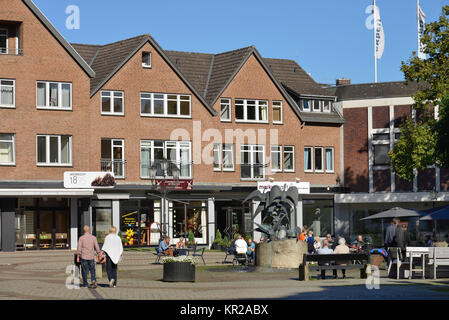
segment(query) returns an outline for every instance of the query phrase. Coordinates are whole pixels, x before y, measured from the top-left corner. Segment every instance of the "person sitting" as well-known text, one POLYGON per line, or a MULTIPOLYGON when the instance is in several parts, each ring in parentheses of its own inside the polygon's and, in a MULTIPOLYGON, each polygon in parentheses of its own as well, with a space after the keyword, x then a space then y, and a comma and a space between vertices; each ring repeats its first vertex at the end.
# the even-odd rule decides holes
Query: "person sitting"
POLYGON ((185 238, 181 236, 176 244, 176 251, 178 256, 186 255, 186 251, 185 238))
POLYGON ((314 246, 314 250, 316 251, 322 247, 322 245, 320 237, 316 236, 315 239, 314 246))
MULTIPOLYGON (((329 245, 327 240, 324 240, 321 248, 317 250, 317 254, 333 254, 333 250, 329 248, 329 245)), ((321 270, 321 278, 324 279, 325 279, 325 270, 321 270)), ((323 263, 325 264, 319 264, 322 265, 328 265, 328 263, 323 263)))
POLYGON ((236 250, 235 245, 236 242, 240 236, 239 233, 235 239, 234 237, 234 239, 231 243, 229 249, 228 247, 227 254, 230 255, 234 255, 236 254, 236 250))
POLYGON ((433 242, 431 234, 429 234, 429 233, 425 235, 425 243, 427 247, 434 247, 434 242, 433 242))
POLYGON ((247 256, 252 260, 250 261, 254 261, 255 253, 255 244, 252 240, 252 238, 249 238, 248 241, 248 245, 247 256))
POLYGON ((265 237, 261 236, 259 242, 259 244, 264 243, 264 238, 265 237))
POLYGON ((363 252, 366 248, 366 243, 363 239, 363 237, 362 235, 358 235, 356 240, 353 242, 353 246, 356 250, 354 251, 357 253, 363 253, 363 252))
POLYGON ((174 255, 172 247, 171 249, 170 241, 170 237, 166 237, 163 241, 161 241, 158 248, 159 252, 165 255, 173 257, 174 255))
POLYGON ((331 235, 332 234, 327 234, 326 236, 326 240, 327 240, 329 244, 329 248, 333 249, 334 245, 334 240, 331 235))
POLYGON ((246 242, 240 234, 235 242, 235 250, 237 254, 246 254, 248 251, 248 246, 246 242))
MULTIPOLYGON (((339 244, 335 247, 334 254, 349 254, 350 252, 349 248, 346 244, 346 242, 344 238, 339 238, 338 243, 339 244)), ((336 280, 337 277, 337 270, 333 270, 333 275, 336 280)), ((343 280, 344 279, 346 278, 345 272, 345 269, 342 269, 343 280)), ((336 261, 336 265, 344 265, 346 264, 336 261)))

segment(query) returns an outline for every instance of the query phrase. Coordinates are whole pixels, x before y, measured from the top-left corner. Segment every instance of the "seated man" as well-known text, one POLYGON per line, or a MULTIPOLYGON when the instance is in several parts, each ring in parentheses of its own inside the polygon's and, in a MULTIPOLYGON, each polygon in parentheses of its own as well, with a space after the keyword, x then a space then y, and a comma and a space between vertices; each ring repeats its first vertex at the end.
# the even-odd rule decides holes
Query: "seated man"
MULTIPOLYGON (((317 250, 317 254, 333 254, 333 250, 331 249, 329 249, 329 245, 327 240, 323 240, 322 246, 321 248, 317 250)), ((321 270, 321 278, 324 279, 325 279, 325 270, 321 270)), ((323 265, 328 265, 328 263, 324 263, 326 264, 320 264, 323 265)))
POLYGON ((231 242, 231 244, 228 250, 227 249, 227 254, 231 255, 235 255, 236 253, 235 244, 238 239, 239 235, 231 242))
POLYGON ((171 248, 170 241, 170 237, 166 237, 163 241, 160 242, 158 250, 160 254, 161 253, 162 253, 168 256, 173 256, 173 249, 171 248))
POLYGON ((237 254, 246 254, 248 251, 248 246, 246 242, 240 234, 235 242, 235 250, 237 254))
MULTIPOLYGON (((346 242, 344 238, 340 238, 338 241, 338 247, 337 245, 334 251, 334 254, 349 254, 350 252, 349 248, 346 244, 346 242)), ((345 269, 340 270, 342 271, 343 279, 347 278, 346 277, 345 269)), ((337 277, 337 270, 333 270, 333 275, 336 280, 337 277)), ((336 261, 336 264, 339 265, 345 265, 345 263, 340 261, 336 261)))
POLYGON ((248 241, 248 248, 247 255, 253 262, 255 255, 255 244, 252 240, 252 238, 249 238, 248 241))
POLYGON ((362 235, 358 235, 357 240, 356 239, 353 243, 353 247, 357 248, 356 249, 356 253, 363 253, 363 252, 366 248, 366 244, 364 240, 362 235))

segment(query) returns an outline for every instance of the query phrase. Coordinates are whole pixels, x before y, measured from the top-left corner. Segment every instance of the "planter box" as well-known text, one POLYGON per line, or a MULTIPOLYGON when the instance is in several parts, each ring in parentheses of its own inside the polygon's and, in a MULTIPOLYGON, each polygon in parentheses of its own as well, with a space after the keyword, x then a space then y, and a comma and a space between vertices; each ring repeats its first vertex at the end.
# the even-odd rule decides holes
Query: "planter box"
POLYGON ((195 265, 193 265, 189 262, 171 262, 163 264, 163 281, 168 282, 195 282, 195 265))

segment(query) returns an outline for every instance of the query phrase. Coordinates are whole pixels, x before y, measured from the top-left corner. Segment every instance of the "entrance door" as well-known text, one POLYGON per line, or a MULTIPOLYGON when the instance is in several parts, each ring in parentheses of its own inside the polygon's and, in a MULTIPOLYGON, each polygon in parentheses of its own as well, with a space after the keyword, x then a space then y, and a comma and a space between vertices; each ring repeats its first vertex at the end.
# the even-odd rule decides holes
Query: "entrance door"
POLYGON ((69 222, 68 213, 67 209, 39 209, 39 244, 40 248, 44 249, 49 248, 69 248, 68 238, 69 222))
POLYGON ((244 238, 247 233, 252 233, 252 226, 251 213, 248 207, 228 207, 226 211, 226 227, 224 231, 228 238, 232 239, 236 233, 241 234, 244 238))

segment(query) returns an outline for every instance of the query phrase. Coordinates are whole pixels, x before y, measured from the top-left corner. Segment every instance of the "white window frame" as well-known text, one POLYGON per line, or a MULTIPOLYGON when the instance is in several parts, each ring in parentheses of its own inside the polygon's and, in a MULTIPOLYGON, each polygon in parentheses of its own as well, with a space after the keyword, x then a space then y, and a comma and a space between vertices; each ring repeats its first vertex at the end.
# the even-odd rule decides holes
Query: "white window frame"
POLYGON ((36 84, 36 107, 37 109, 48 110, 72 110, 73 105, 72 100, 73 100, 73 96, 72 83, 67 82, 47 81, 37 81, 36 84), (58 106, 50 106, 50 85, 52 84, 57 84, 58 86, 58 106), (67 83, 70 87, 70 106, 68 107, 60 105, 62 104, 62 85, 67 85, 67 83), (40 106, 38 103, 38 85, 41 84, 45 84, 46 88, 45 106, 40 106))
POLYGON ((283 124, 283 102, 281 101, 276 100, 272 102, 273 121, 273 124, 283 124), (276 109, 280 109, 280 121, 275 121, 274 118, 274 110, 276 109), (279 103, 279 105, 276 105, 275 107, 275 103, 279 103))
POLYGON ((124 91, 116 90, 102 90, 100 94, 100 109, 101 115, 110 115, 115 116, 113 115, 122 116, 125 114, 125 96, 124 91), (123 95, 121 96, 122 102, 122 112, 114 112, 114 101, 116 97, 113 95, 116 93, 120 93, 123 95), (108 112, 103 111, 103 105, 102 101, 104 96, 102 94, 109 91, 110 95, 110 107, 108 112))
POLYGON ((70 135, 44 135, 38 134, 36 137, 36 162, 37 166, 44 167, 71 167, 72 165, 73 154, 72 153, 72 136, 70 135), (62 159, 61 150, 61 140, 62 136, 68 136, 69 138, 69 145, 70 159, 69 163, 61 163, 61 157, 62 159), (50 160, 50 138, 53 137, 57 137, 58 139, 58 163, 51 163, 50 160), (45 137, 46 139, 46 162, 38 162, 38 141, 39 137, 45 137))
POLYGON ((222 145, 222 159, 221 163, 223 170, 223 171, 228 172, 235 171, 234 151, 234 144, 226 144, 226 143, 222 145), (232 168, 225 168, 224 165, 224 158, 225 152, 231 152, 232 168))
POLYGON ((269 123, 269 102, 268 100, 246 99, 240 98, 238 98, 234 100, 235 110, 237 110, 237 105, 236 101, 239 100, 243 101, 243 119, 237 119, 237 117, 235 117, 235 122, 238 123, 269 123), (248 101, 255 101, 255 113, 256 119, 254 120, 248 120, 248 101), (260 112, 259 106, 260 108, 260 102, 265 102, 266 104, 266 112, 267 120, 260 120, 261 116, 259 110, 260 112))
MULTIPOLYGON (((242 178, 240 174, 240 179, 243 181, 264 181, 266 176, 265 164, 266 156, 265 149, 265 145, 241 145, 240 152, 240 156, 242 160, 242 153, 247 152, 250 154, 250 163, 248 163, 252 166, 251 169, 251 177, 249 178, 242 178), (263 161, 262 165, 263 173, 263 177, 261 178, 255 178, 254 175, 254 163, 255 165, 254 157, 256 153, 261 152, 263 153, 262 157, 263 161), (246 151, 242 149, 245 147, 250 147, 248 148, 251 149, 246 151), (263 149, 260 151, 256 150, 257 147, 261 147, 263 149)), ((240 165, 242 166, 244 162, 240 161, 240 165)))
POLYGON ((142 101, 142 94, 151 95, 151 98, 143 98, 147 100, 149 99, 151 100, 150 105, 151 113, 142 113, 141 103, 139 107, 140 109, 140 113, 141 117, 153 117, 176 118, 191 118, 192 110, 192 100, 191 95, 187 94, 178 94, 162 93, 140 92, 140 102, 142 101), (164 114, 154 114, 154 105, 155 95, 163 95, 164 107, 164 114), (168 114, 168 96, 176 96, 177 106, 177 114, 175 115, 168 114), (188 100, 181 100, 181 97, 188 97, 189 107, 189 115, 181 115, 181 101, 186 102, 188 100))
POLYGON ((325 163, 325 167, 326 173, 334 173, 335 171, 335 156, 334 147, 325 147, 325 157, 326 155, 325 163), (332 151, 332 160, 331 165, 332 163, 332 169, 330 170, 328 170, 327 165, 327 151, 330 150, 332 151))
POLYGON ((284 172, 295 172, 295 146, 291 145, 287 145, 289 146, 284 146, 283 155, 283 161, 286 161, 285 160, 285 154, 287 153, 291 153, 292 155, 292 157, 293 169, 286 169, 285 167, 285 163, 283 162, 284 172), (292 148, 292 151, 288 151, 284 150, 287 148, 292 148))
POLYGON ((232 100, 228 98, 222 98, 220 101, 220 121, 223 122, 232 122, 232 100), (222 111, 223 105, 226 105, 227 103, 229 110, 229 119, 227 119, 222 117, 222 111))
POLYGON ((221 145, 217 143, 214 143, 213 148, 213 164, 214 168, 212 169, 215 171, 221 171, 222 169, 222 162, 221 157, 222 159, 221 149, 221 145), (217 159, 218 163, 215 162, 215 159, 217 159), (217 163, 218 167, 215 166, 217 163))
POLYGON ((145 68, 152 68, 152 53, 148 51, 143 51, 142 54, 142 67, 145 68), (150 63, 148 64, 143 61, 144 54, 148 54, 150 63))
POLYGON ((283 147, 280 145, 271 145, 270 148, 270 157, 271 167, 271 171, 276 173, 277 172, 282 172, 283 166, 283 147), (279 164, 280 168, 279 169, 273 168, 273 155, 275 154, 279 154, 280 159, 279 160, 279 164), (278 150, 273 150, 273 149, 277 149, 278 150))
POLYGON ((8 29, 2 28, 0 28, 0 36, 2 36, 1 33, 2 32, 4 31, 4 35, 6 39, 6 48, 0 48, 0 54, 8 54, 9 52, 9 38, 8 29))
POLYGON ((178 141, 166 140, 162 140, 140 139, 140 179, 148 179, 151 177, 143 176, 141 166, 142 160, 142 145, 145 144, 147 145, 147 148, 150 148, 150 161, 154 161, 155 142, 163 142, 163 157, 167 160, 167 150, 171 148, 166 147, 169 144, 176 144, 175 151, 176 149, 176 163, 181 163, 181 149, 189 149, 189 159, 190 169, 189 176, 180 176, 180 179, 191 179, 193 176, 192 153, 192 145, 191 141, 178 141), (181 144, 188 144, 188 148, 181 146, 181 144))
POLYGON ((312 108, 313 112, 321 112, 322 110, 322 100, 312 99, 314 100, 311 100, 313 105, 312 108), (315 108, 315 104, 316 100, 318 103, 318 109, 315 108))
POLYGON ((322 103, 323 103, 322 112, 326 113, 330 113, 332 109, 332 101, 330 100, 323 100, 322 103), (328 106, 328 110, 326 107, 326 102, 328 106))
POLYGON ((1 134, 7 135, 11 135, 11 140, 2 140, 0 137, 0 142, 3 143, 11 143, 12 145, 12 162, 0 162, 0 166, 14 166, 16 165, 15 160, 16 160, 15 149, 15 134, 7 133, 3 133, 1 134))
POLYGON ((309 146, 305 146, 304 149, 304 172, 313 173, 314 169, 314 148, 309 146), (310 153, 311 157, 310 161, 311 167, 312 168, 308 169, 306 167, 306 149, 308 149, 310 153))
POLYGON ((15 83, 15 79, 6 79, 2 78, 1 80, 0 78, 0 100, 1 98, 1 91, 3 86, 8 87, 12 87, 9 85, 2 85, 1 82, 4 81, 12 81, 13 83, 13 87, 12 85, 13 91, 13 105, 1 104, 1 99, 0 102, 0 108, 15 108, 15 102, 16 102, 15 98, 16 92, 15 83))
POLYGON ((110 161, 112 164, 119 161, 122 161, 122 167, 123 175, 115 174, 114 170, 115 168, 113 164, 112 167, 112 172, 114 172, 114 177, 117 179, 124 179, 126 176, 126 169, 125 164, 126 166, 125 153, 125 141, 124 139, 116 138, 101 138, 101 143, 103 140, 108 141, 111 143, 111 150, 110 159, 104 158, 102 158, 102 151, 100 150, 101 154, 99 155, 101 156, 100 161, 110 161), (114 158, 114 147, 118 147, 122 149, 122 159, 118 159, 114 158))
POLYGON ((314 150, 314 156, 316 160, 316 150, 321 150, 321 170, 316 168, 316 163, 314 162, 315 169, 314 172, 321 173, 325 172, 324 171, 324 154, 323 156, 324 148, 322 147, 315 147, 314 150))
POLYGON ((308 99, 301 99, 302 102, 301 103, 302 111, 307 112, 311 112, 312 108, 311 103, 312 100, 308 99), (304 108, 304 101, 307 101, 308 105, 308 108, 304 108))

